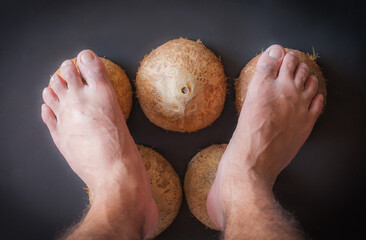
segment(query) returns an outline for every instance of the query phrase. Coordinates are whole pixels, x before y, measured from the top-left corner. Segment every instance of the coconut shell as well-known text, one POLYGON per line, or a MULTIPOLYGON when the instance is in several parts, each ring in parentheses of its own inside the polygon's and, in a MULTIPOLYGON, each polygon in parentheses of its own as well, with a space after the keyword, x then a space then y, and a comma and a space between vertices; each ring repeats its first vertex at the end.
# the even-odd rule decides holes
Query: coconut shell
MULTIPOLYGON (((247 91, 249 83, 251 80, 255 71, 258 60, 262 54, 262 53, 252 59, 243 69, 240 74, 239 78, 237 78, 235 82, 236 98, 236 107, 239 114, 240 114, 241 109, 246 96, 247 91)), ((309 68, 309 75, 315 75, 318 79, 319 88, 317 92, 323 94, 324 98, 323 110, 326 103, 326 97, 327 93, 326 88, 326 81, 324 77, 320 68, 316 62, 317 55, 315 53, 311 54, 302 52, 298 50, 290 49, 286 48, 285 50, 294 52, 298 58, 298 62, 307 64, 309 68)))
POLYGON ((187 171, 185 175, 184 183, 184 187, 185 195, 189 208, 192 214, 202 223, 208 227, 215 230, 220 230, 211 220, 207 212, 206 203, 209 192, 212 185, 215 179, 217 171, 218 166, 222 156, 228 144, 221 144, 219 145, 213 145, 204 149, 195 155, 189 163, 187 171))
MULTIPOLYGON (((100 58, 105 65, 109 79, 110 79, 115 90, 118 100, 120 106, 125 120, 127 120, 129 116, 132 106, 132 88, 129 80, 123 69, 116 64, 109 60, 105 58, 100 58)), ((76 65, 78 72, 80 72, 77 63, 77 57, 70 60, 76 65)), ((62 74, 59 68, 55 73, 62 77, 62 74)), ((86 83, 84 79, 82 79, 85 85, 86 83)))
POLYGON ((177 174, 169 162, 161 155, 152 149, 141 145, 137 145, 139 151, 149 176, 150 181, 152 188, 152 194, 158 208, 159 218, 158 224, 150 238, 154 238, 166 229, 173 221, 177 215, 179 211, 181 205, 182 199, 182 189, 180 180, 177 174))
POLYGON ((136 91, 139 102, 143 111, 149 120, 156 125, 168 130, 182 132, 192 132, 203 128, 213 123, 220 115, 223 109, 226 95, 227 84, 223 66, 219 58, 199 41, 193 41, 181 38, 167 42, 153 51, 143 59, 139 68, 136 78, 136 91))

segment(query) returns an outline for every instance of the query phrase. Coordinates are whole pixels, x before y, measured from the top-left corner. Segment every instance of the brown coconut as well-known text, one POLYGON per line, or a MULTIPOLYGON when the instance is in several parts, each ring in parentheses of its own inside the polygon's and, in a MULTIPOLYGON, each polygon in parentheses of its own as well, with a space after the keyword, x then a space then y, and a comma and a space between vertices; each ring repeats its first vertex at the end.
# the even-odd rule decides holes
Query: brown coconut
POLYGON ((168 42, 160 46, 144 58, 139 68, 136 79, 136 84, 137 96, 142 109, 149 120, 156 125, 168 130, 182 132, 192 132, 203 128, 213 123, 220 115, 224 106, 227 84, 223 66, 219 58, 214 53, 204 46, 202 42, 198 40, 196 41, 180 38, 168 42))
POLYGON ((158 224, 150 238, 154 238, 166 229, 173 221, 177 215, 179 211, 181 205, 182 199, 182 189, 180 180, 177 174, 169 162, 161 155, 157 152, 150 148, 141 145, 137 145, 139 151, 148 173, 150 181, 152 188, 152 194, 158 208, 159 218, 158 224))
MULTIPOLYGON (((109 60, 105 58, 100 58, 105 65, 109 79, 110 79, 114 88, 125 120, 127 120, 129 116, 131 110, 132 104, 132 90, 130 82, 128 78, 123 69, 116 64, 109 60)), ((78 72, 80 72, 77 63, 77 58, 70 59, 77 67, 78 72)), ((62 74, 59 68, 55 73, 62 77, 62 74)), ((82 79, 85 85, 86 83, 84 79, 82 79)))
POLYGON ((202 223, 208 227, 215 230, 219 230, 219 228, 211 221, 207 212, 206 203, 209 192, 212 185, 215 179, 217 171, 218 166, 222 156, 228 144, 221 144, 219 145, 213 145, 204 149, 195 155, 189 163, 187 171, 185 175, 184 184, 184 190, 186 199, 190 210, 195 217, 202 223))
MULTIPOLYGON (((159 218, 158 219, 158 223, 154 231, 148 239, 153 239, 161 233, 173 222, 179 211, 182 200, 182 189, 179 177, 169 162, 160 154, 151 148, 141 145, 137 145, 140 154, 148 173, 153 197, 157 205, 159 218)), ((91 192, 87 187, 86 189, 88 194, 90 203, 93 201, 93 196, 91 192)))
MULTIPOLYGON (((237 78, 235 82, 236 98, 236 107, 239 114, 240 114, 241 109, 246 96, 248 85, 252 78, 255 71, 258 60, 262 54, 262 53, 252 59, 242 70, 240 74, 239 78, 237 78)), ((315 75, 318 79, 319 87, 317 92, 323 94, 324 98, 324 103, 323 105, 325 108, 327 91, 326 90, 326 81, 324 77, 320 68, 316 62, 317 55, 313 51, 313 54, 305 53, 298 50, 285 48, 286 52, 291 51, 295 53, 298 58, 298 62, 307 64, 309 68, 309 75, 315 75)))

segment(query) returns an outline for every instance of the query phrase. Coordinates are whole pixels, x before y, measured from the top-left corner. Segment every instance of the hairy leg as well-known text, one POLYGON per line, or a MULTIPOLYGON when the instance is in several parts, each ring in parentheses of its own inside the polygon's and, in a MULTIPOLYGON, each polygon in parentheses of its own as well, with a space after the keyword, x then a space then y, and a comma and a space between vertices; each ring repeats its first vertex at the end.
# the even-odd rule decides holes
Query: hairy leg
POLYGON ((245 102, 242 108, 237 127, 221 160, 215 181, 210 191, 207 202, 208 213, 213 222, 223 230, 225 239, 291 239, 302 238, 297 230, 285 216, 275 201, 272 191, 272 187, 278 174, 288 165, 308 137, 323 107, 323 96, 317 93, 318 84, 316 76, 309 76, 309 68, 304 64, 298 64, 296 56, 290 52, 288 54, 280 45, 273 45, 264 52, 258 61, 256 71, 249 85, 245 102))
POLYGON ((48 127, 56 145, 76 174, 87 184, 91 191, 94 199, 86 216, 74 231, 69 235, 69 239, 102 239, 106 238, 113 239, 142 239, 152 232, 157 222, 157 208, 152 196, 148 176, 136 146, 130 134, 119 106, 115 92, 109 79, 104 65, 97 55, 89 50, 84 50, 79 54, 77 60, 80 71, 80 75, 71 60, 66 60, 61 66, 62 77, 56 74, 51 79, 51 88, 45 88, 43 93, 42 118, 48 127), (82 84, 82 78, 86 81, 87 85, 82 84))

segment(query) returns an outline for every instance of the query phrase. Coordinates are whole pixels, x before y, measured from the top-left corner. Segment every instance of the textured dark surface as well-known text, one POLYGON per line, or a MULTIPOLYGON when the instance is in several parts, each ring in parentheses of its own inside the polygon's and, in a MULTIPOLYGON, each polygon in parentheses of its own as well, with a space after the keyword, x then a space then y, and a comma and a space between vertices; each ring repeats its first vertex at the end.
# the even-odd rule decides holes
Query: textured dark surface
MULTIPOLYGON (((319 63, 328 81, 328 92, 327 107, 310 137, 289 167, 281 173, 275 186, 276 195, 285 208, 294 213, 308 235, 315 239, 357 238, 361 236, 362 220, 365 210, 363 192, 365 188, 365 94, 366 90, 365 67, 365 3, 348 1, 314 2, 304 1, 300 4, 295 1, 233 1, 152 1, 128 3, 100 1, 52 1, 22 3, 17 1, 2 1, 0 11, 0 200, 0 239, 52 239, 60 231, 79 219, 87 203, 87 195, 83 189, 84 185, 72 171, 54 145, 49 134, 40 117, 41 94, 43 87, 47 86, 50 76, 64 59, 75 57, 81 49, 89 48, 122 66, 132 82, 143 56, 168 40, 182 36, 192 39, 199 39, 222 59, 230 85, 225 107, 221 117, 211 126, 195 133, 183 134, 164 131, 150 123, 144 115, 135 98, 128 125, 137 143, 152 146, 170 161, 182 180, 189 160, 201 149, 215 143, 228 143, 237 121, 234 103, 233 78, 238 76, 242 67, 258 52, 275 42, 287 47, 311 52, 313 46, 320 56, 319 63)), ((184 200, 179 215, 170 227, 158 239, 218 239, 218 233, 208 230, 191 215, 184 200)))

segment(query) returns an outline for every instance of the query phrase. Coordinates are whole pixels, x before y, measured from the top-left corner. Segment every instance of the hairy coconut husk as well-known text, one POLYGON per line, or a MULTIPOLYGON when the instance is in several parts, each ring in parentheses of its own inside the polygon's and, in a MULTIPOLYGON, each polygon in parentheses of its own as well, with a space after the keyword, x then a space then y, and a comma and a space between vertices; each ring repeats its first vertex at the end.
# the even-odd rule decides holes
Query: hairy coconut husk
POLYGON ((164 157, 154 150, 150 148, 141 145, 137 145, 139 151, 148 173, 152 189, 152 194, 158 208, 159 218, 158 224, 150 238, 154 238, 166 229, 173 221, 177 215, 179 211, 181 205, 182 199, 182 189, 180 180, 177 174, 171 165, 164 157))
POLYGON ((182 132, 192 132, 203 128, 213 123, 220 115, 224 106, 227 84, 223 66, 219 58, 212 52, 203 45, 201 41, 193 41, 181 38, 167 42, 153 51, 143 59, 139 68, 136 78, 136 84, 137 96, 142 109, 149 120, 156 125, 168 130, 182 132))
POLYGON ((202 223, 208 227, 215 230, 220 230, 211 220, 207 212, 206 203, 209 192, 212 185, 215 179, 219 163, 224 152, 228 144, 220 144, 218 145, 213 145, 204 149, 195 155, 189 163, 187 171, 185 175, 184 184, 184 189, 187 202, 190 210, 195 217, 202 223))

